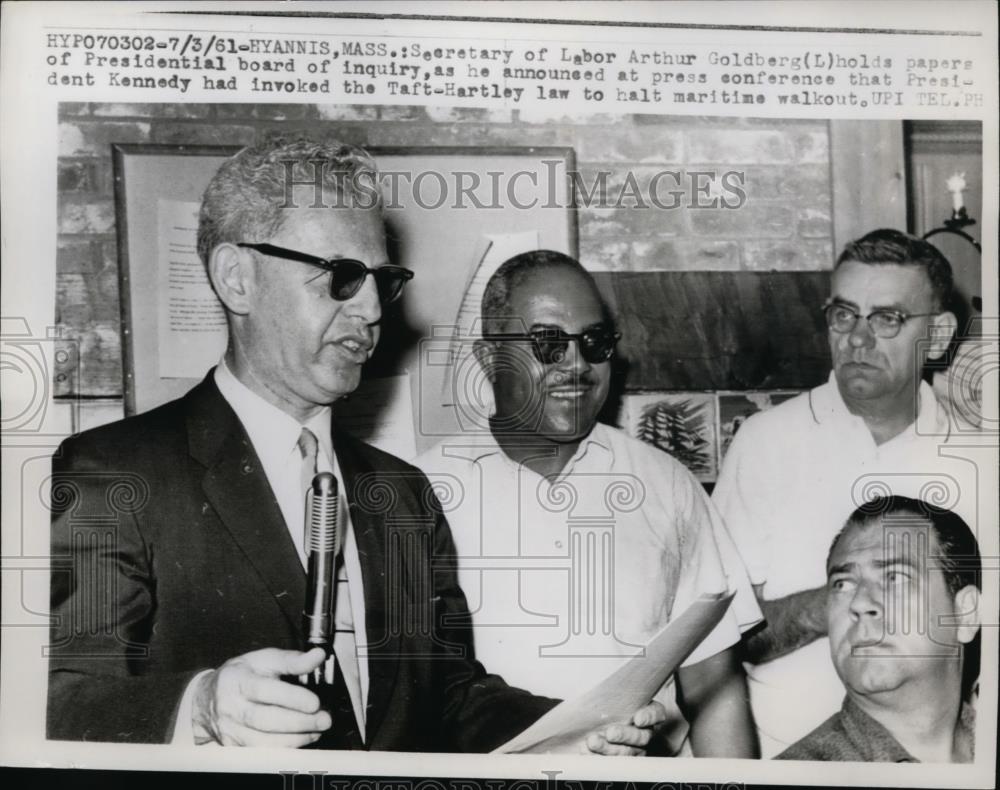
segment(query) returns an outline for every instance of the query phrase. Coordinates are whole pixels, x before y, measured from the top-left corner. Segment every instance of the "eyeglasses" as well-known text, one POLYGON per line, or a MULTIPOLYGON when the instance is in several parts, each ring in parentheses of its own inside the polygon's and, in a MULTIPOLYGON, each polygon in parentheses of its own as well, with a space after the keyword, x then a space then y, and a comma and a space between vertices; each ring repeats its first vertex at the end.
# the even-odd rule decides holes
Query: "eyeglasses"
MULTIPOLYGON (((890 339, 898 335, 906 321, 915 317, 935 316, 940 314, 935 312, 925 313, 905 313, 891 309, 883 308, 874 310, 864 317, 872 333, 877 337, 885 339, 890 339)), ((840 302, 830 301, 825 304, 823 308, 828 327, 835 332, 843 334, 852 332, 861 316, 858 311, 840 302)))
POLYGON ((361 288, 368 274, 371 274, 374 278, 379 299, 382 304, 388 304, 399 297, 405 284, 415 276, 411 270, 398 266, 388 265, 371 268, 359 260, 348 258, 335 258, 327 259, 265 243, 236 243, 238 247, 251 249, 266 255, 310 265, 320 268, 330 273, 329 294, 335 301, 346 301, 355 296, 361 288))
POLYGON ((576 341, 581 356, 587 363, 596 364, 606 362, 612 355, 621 334, 605 326, 597 326, 576 334, 568 333, 558 328, 540 328, 529 333, 515 334, 490 334, 485 339, 498 340, 531 341, 535 358, 543 365, 560 364, 565 358, 570 341, 576 341))

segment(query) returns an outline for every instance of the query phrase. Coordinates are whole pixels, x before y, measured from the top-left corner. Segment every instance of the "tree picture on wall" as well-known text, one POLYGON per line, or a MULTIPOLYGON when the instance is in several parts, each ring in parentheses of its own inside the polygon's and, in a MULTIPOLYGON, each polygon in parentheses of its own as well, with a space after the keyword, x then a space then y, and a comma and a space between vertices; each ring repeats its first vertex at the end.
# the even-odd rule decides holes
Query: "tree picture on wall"
POLYGON ((643 393, 625 395, 622 425, 629 434, 668 453, 684 465, 700 480, 706 482, 713 481, 717 474, 715 428, 715 399, 713 393, 643 393))

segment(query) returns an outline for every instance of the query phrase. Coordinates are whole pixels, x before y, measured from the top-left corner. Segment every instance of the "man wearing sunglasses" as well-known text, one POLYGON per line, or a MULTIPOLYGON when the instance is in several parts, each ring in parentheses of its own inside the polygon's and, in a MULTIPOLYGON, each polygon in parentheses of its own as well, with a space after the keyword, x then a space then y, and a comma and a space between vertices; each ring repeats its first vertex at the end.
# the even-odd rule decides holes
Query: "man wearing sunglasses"
MULTIPOLYGON (((382 311, 414 274, 389 264, 374 164, 364 151, 350 146, 301 140, 246 148, 223 164, 203 195, 197 247, 228 319, 229 339, 223 359, 190 393, 153 411, 68 439, 54 458, 52 556, 67 560, 53 571, 48 737, 60 739, 418 751, 483 751, 496 747, 529 725, 556 702, 509 687, 472 658, 465 599, 447 562, 454 552, 449 530, 424 476, 408 465, 335 429, 330 405, 358 387, 362 368, 379 340, 382 311), (332 472, 339 481, 342 534, 331 663, 321 647, 304 652, 306 491, 315 472, 332 472), (316 694, 293 680, 330 665, 333 682, 322 706, 316 694)), ((640 753, 663 710, 649 704, 630 721, 591 734, 585 746, 600 753, 640 753)))
POLYGON ((576 261, 561 253, 543 250, 523 253, 502 264, 486 285, 482 305, 482 338, 474 345, 478 360, 489 381, 494 407, 487 426, 443 441, 416 460, 434 484, 462 493, 452 498, 448 512, 459 555, 459 577, 472 609, 477 656, 515 684, 549 696, 568 697, 589 690, 702 594, 737 590, 737 598, 724 618, 656 696, 672 713, 656 744, 660 753, 677 754, 690 721, 690 748, 696 756, 756 756, 743 672, 735 650, 742 629, 758 623, 761 616, 746 574, 700 484, 672 457, 596 420, 608 396, 617 334, 591 275, 576 261))
POLYGON ((922 378, 923 362, 943 356, 957 324, 948 307, 952 281, 950 263, 931 244, 893 229, 875 230, 846 246, 833 270, 830 296, 824 307, 833 368, 827 383, 744 422, 724 460, 713 497, 747 565, 767 622, 745 642, 751 697, 764 757, 775 755, 812 730, 839 708, 842 688, 828 660, 825 575, 825 560, 832 540, 855 507, 875 496, 893 493, 928 499, 958 512, 975 526, 977 483, 974 466, 940 451, 952 432, 949 416, 922 378))

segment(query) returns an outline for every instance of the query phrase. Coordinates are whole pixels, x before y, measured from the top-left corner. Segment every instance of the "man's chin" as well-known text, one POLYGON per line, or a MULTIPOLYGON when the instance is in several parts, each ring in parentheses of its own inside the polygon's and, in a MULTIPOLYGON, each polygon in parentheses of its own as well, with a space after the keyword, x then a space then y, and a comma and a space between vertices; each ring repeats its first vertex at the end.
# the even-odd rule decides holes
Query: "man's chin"
POLYGON ((580 442, 590 433, 589 432, 555 433, 545 433, 541 436, 555 444, 571 444, 580 442))
POLYGON ((329 404, 353 393, 361 383, 361 367, 357 366, 356 370, 338 371, 336 376, 323 376, 317 383, 316 391, 317 397, 324 400, 318 402, 329 404))
POLYGON ((577 419, 572 419, 568 421, 550 422, 544 423, 541 427, 539 434, 549 441, 566 444, 580 441, 590 434, 595 424, 594 420, 587 420, 581 416, 577 419))
POLYGON ((857 694, 866 695, 892 691, 899 687, 903 681, 898 672, 898 663, 901 659, 897 656, 884 655, 854 656, 847 660, 853 663, 847 668, 847 672, 840 674, 845 686, 857 694))
POLYGON ((836 376, 840 390, 845 396, 859 400, 875 398, 881 396, 881 390, 875 374, 877 372, 873 370, 869 373, 838 371, 836 376))

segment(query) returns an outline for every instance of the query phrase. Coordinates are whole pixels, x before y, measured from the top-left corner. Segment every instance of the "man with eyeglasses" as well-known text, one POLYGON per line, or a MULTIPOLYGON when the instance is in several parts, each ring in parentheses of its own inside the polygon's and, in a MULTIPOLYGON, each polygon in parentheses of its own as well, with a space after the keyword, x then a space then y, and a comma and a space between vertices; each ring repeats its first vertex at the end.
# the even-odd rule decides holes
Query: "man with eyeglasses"
POLYGON ((494 411, 485 425, 441 442, 416 460, 435 486, 455 492, 447 507, 458 552, 460 581, 469 598, 477 655, 512 683, 549 696, 570 697, 592 688, 702 594, 736 590, 737 596, 725 618, 694 651, 656 696, 671 712, 656 744, 662 754, 692 753, 697 756, 756 757, 756 745, 746 699, 745 681, 736 650, 742 630, 759 622, 760 614, 745 572, 699 482, 673 457, 596 420, 609 394, 615 345, 619 337, 591 276, 575 259, 555 251, 525 251, 502 264, 486 285, 482 302, 482 337, 475 344, 475 354, 490 383, 494 411))
MULTIPOLYGON (((389 264, 374 163, 363 150, 341 144, 278 140, 240 152, 222 165, 203 195, 197 247, 228 319, 229 337, 224 356, 203 381, 182 398, 141 415, 67 439, 54 458, 52 545, 53 562, 48 737, 55 739, 419 751, 489 751, 522 730, 556 703, 508 686, 472 658, 465 599, 447 562, 454 550, 447 524, 423 474, 336 429, 330 405, 355 389, 379 338, 382 307, 397 297, 413 273, 389 264), (339 481, 342 533, 332 647, 304 650, 306 492, 316 472, 332 473, 339 481), (294 681, 322 668, 329 682, 322 697, 294 681)), ((585 748, 605 754, 639 754, 663 710, 648 704, 629 721, 591 733, 585 748)))
POLYGON ((832 273, 830 298, 824 307, 833 367, 828 382, 744 422, 724 460, 713 497, 747 565, 767 623, 744 640, 753 712, 760 736, 763 756, 774 756, 813 729, 838 708, 843 689, 828 659, 825 560, 831 542, 854 508, 874 496, 896 493, 934 501, 960 513, 974 526, 977 490, 974 466, 940 451, 952 431, 949 415, 921 377, 924 361, 942 357, 955 330, 956 318, 947 310, 953 281, 949 262, 929 243, 895 230, 881 228, 845 246, 832 273))

